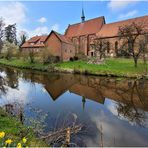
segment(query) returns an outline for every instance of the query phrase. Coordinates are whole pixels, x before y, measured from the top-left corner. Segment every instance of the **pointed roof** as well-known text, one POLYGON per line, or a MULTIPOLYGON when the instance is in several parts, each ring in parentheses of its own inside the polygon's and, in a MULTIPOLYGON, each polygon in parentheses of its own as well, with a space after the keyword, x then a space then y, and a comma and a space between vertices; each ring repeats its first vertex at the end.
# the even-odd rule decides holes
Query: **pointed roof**
POLYGON ((82 12, 81 21, 84 22, 85 20, 84 9, 82 7, 82 12))
POLYGON ((105 25, 105 19, 102 15, 102 17, 100 17, 88 20, 82 23, 72 24, 74 25, 69 25, 65 33, 65 36, 68 37, 83 36, 81 35, 95 34, 100 31, 101 28, 104 23, 105 25))
POLYGON ((68 44, 73 44, 70 39, 66 37, 66 36, 59 33, 53 30, 52 30, 49 35, 46 39, 47 40, 53 32, 56 36, 57 36, 60 41, 68 44))

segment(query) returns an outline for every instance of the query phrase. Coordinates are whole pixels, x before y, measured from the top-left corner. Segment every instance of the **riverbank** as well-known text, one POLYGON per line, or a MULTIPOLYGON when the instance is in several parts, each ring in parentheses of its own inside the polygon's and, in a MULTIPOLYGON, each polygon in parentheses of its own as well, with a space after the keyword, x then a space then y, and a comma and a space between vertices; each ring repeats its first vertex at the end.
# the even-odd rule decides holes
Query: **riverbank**
MULTIPOLYGON (((3 138, 7 137, 7 139, 10 139, 14 142, 11 144, 17 143, 21 143, 24 136, 27 139, 26 146, 31 147, 35 147, 46 146, 45 143, 40 140, 36 139, 36 138, 31 129, 28 130, 28 127, 25 126, 20 123, 21 122, 16 119, 16 118, 9 115, 0 107, 0 132, 4 132, 5 133, 5 137, 3 138)), ((0 146, 1 144, 1 138, 0 140, 0 146)))
POLYGON ((147 79, 147 75, 145 74, 145 70, 146 68, 142 61, 139 60, 137 69, 134 66, 134 64, 133 59, 123 59, 119 58, 115 59, 111 58, 110 59, 106 59, 105 63, 100 65, 91 64, 87 64, 87 62, 85 61, 72 61, 64 62, 56 64, 50 64, 44 65, 41 63, 35 63, 31 64, 27 61, 19 60, 14 59, 14 60, 9 61, 5 59, 0 59, 0 64, 8 66, 10 66, 23 69, 29 69, 43 71, 47 71, 51 72, 51 71, 67 73, 73 73, 89 75, 106 76, 120 77, 135 78, 141 78, 146 77, 147 79))

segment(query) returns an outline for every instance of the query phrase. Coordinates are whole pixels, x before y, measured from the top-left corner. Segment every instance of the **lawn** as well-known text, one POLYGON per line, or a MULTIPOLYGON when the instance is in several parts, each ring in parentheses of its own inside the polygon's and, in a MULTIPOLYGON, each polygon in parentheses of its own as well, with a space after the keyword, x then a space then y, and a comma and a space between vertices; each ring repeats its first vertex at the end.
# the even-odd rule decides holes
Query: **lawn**
POLYGON ((11 66, 19 68, 31 69, 35 70, 44 71, 52 71, 52 68, 58 72, 71 72, 84 74, 99 75, 109 76, 128 77, 141 78, 141 77, 146 75, 145 72, 146 66, 144 65, 142 60, 139 60, 138 63, 138 67, 136 68, 135 69, 133 59, 117 58, 109 58, 107 59, 106 59, 104 64, 97 65, 95 64, 89 64, 85 61, 80 61, 82 60, 77 61, 73 61, 63 62, 56 64, 51 64, 43 65, 43 64, 38 62, 34 63, 31 64, 29 61, 25 61, 20 59, 14 59, 9 61, 5 59, 0 59, 0 64, 11 66))
POLYGON ((106 59, 105 64, 98 65, 92 64, 87 64, 87 62, 85 61, 81 61, 67 62, 61 63, 57 65, 58 68, 68 70, 73 69, 73 70, 82 72, 82 73, 86 71, 87 72, 90 74, 103 75, 109 75, 133 77, 144 75, 145 69, 145 67, 142 61, 140 60, 139 60, 137 69, 134 66, 134 64, 133 59, 113 58, 109 58, 111 59, 106 59))
POLYGON ((31 69, 43 71, 47 71, 48 65, 43 65, 43 64, 38 62, 32 63, 28 62, 30 61, 25 61, 21 59, 11 59, 13 60, 0 59, 0 64, 5 64, 3 65, 11 66, 19 68, 31 69))

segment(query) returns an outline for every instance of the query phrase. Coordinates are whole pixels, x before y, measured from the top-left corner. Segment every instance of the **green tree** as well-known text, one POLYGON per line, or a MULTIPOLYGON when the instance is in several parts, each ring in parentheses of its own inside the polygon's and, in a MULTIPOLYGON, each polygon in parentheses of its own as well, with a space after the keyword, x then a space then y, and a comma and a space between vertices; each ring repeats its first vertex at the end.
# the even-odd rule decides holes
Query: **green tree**
POLYGON ((17 44, 16 33, 16 24, 11 24, 13 25, 7 25, 9 26, 5 27, 5 35, 6 41, 11 42, 9 43, 14 43, 16 45, 17 44))
POLYGON ((26 42, 27 36, 26 32, 22 32, 21 37, 20 35, 20 39, 19 48, 21 52, 21 46, 26 42))
POLYGON ((3 47, 3 43, 2 39, 4 34, 4 28, 3 30, 4 24, 3 20, 4 19, 0 18, 0 54, 3 47))

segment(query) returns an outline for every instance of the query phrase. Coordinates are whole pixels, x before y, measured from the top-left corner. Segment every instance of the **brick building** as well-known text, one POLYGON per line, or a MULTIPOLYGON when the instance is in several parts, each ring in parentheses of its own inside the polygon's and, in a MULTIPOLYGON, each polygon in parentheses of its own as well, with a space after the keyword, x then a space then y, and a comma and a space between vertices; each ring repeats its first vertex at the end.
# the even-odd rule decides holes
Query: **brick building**
POLYGON ((125 25, 129 25, 133 22, 138 23, 143 22, 148 25, 148 15, 146 16, 135 18, 117 22, 106 24, 104 16, 84 21, 86 20, 85 19, 84 11, 82 10, 81 22, 76 24, 68 25, 64 35, 62 35, 54 31, 50 31, 52 32, 47 36, 37 36, 32 38, 22 45, 22 49, 25 50, 27 49, 40 50, 43 48, 48 47, 49 52, 50 52, 55 56, 59 56, 61 60, 66 61, 67 61, 72 57, 77 56, 77 54, 83 54, 86 56, 94 56, 94 50, 93 50, 91 45, 96 37, 101 38, 107 39, 109 44, 110 49, 108 51, 108 55, 113 56, 117 55, 116 54, 115 49, 119 47, 118 38, 118 31, 119 27, 125 25))

